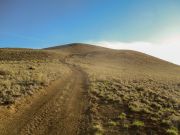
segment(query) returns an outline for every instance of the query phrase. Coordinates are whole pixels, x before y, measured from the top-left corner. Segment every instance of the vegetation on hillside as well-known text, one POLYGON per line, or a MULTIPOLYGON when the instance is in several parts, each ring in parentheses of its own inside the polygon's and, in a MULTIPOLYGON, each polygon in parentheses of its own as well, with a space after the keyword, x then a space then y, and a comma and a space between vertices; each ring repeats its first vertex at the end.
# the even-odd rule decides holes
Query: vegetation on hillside
POLYGON ((178 129, 180 124, 180 114, 179 110, 180 100, 179 101, 180 94, 180 87, 178 83, 173 84, 169 83, 158 82, 151 80, 135 80, 131 81, 119 80, 96 80, 91 82, 90 92, 92 104, 91 105, 91 111, 93 123, 99 121, 106 130, 107 134, 111 134, 118 132, 127 132, 127 130, 131 133, 135 132, 143 134, 164 134, 171 129, 178 129), (109 127, 109 122, 111 124, 109 127))
POLYGON ((69 68, 56 59, 53 59, 53 57, 48 57, 50 52, 38 51, 34 50, 12 49, 3 49, 1 50, 0 51, 0 105, 9 105, 14 104, 16 100, 21 98, 25 96, 34 94, 34 92, 47 86, 53 81, 58 79, 62 77, 69 72, 70 72, 69 68))

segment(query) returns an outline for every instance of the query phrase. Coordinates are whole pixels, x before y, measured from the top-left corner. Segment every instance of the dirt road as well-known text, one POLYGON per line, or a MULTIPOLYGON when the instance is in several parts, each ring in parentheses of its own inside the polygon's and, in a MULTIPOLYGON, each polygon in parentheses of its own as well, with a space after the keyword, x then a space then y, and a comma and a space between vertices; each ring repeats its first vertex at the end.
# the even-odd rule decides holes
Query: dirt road
POLYGON ((31 106, 10 116, 13 117, 8 119, 0 122, 1 127, 0 132, 1 135, 76 135, 85 133, 86 128, 84 123, 87 100, 86 93, 87 79, 86 74, 77 67, 73 66, 69 66, 72 70, 72 74, 68 77, 64 77, 64 79, 56 82, 47 89, 47 93, 45 95, 41 95, 32 102, 31 106))

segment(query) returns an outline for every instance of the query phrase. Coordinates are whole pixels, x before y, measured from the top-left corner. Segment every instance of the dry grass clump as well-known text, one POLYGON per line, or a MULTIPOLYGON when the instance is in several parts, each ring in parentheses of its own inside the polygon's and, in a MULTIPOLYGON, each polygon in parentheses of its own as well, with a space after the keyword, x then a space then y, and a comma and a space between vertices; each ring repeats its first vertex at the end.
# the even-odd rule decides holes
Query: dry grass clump
POLYGON ((104 134, 104 130, 101 124, 99 123, 94 123, 92 127, 92 134, 95 135, 103 135, 104 134))
POLYGON ((144 127, 145 126, 143 121, 135 120, 132 124, 132 126, 137 127, 144 127))

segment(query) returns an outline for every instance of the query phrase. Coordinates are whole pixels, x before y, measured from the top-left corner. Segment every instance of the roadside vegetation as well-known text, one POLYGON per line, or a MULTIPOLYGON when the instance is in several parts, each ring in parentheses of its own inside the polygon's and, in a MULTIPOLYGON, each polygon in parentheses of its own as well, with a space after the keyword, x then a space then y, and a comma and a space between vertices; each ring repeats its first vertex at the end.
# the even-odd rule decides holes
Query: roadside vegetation
POLYGON ((8 106, 15 103, 17 99, 21 100, 20 99, 25 96, 32 95, 37 91, 46 87, 53 81, 63 77, 66 74, 71 71, 69 69, 52 55, 48 52, 38 50, 34 50, 12 49, 1 49, 0 52, 0 105, 8 106))

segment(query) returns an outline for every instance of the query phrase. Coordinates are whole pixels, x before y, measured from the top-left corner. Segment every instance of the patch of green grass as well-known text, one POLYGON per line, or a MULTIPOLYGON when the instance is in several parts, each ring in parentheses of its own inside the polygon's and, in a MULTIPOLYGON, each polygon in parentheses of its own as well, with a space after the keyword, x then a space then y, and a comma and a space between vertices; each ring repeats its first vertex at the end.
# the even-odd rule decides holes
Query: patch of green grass
POLYGON ((95 123, 92 128, 93 132, 94 135, 103 135, 104 131, 104 130, 101 124, 99 123, 95 123))
POLYGON ((167 129, 167 131, 166 131, 168 135, 178 135, 178 129, 174 127, 169 128, 171 129, 167 129))
POLYGON ((129 109, 133 112, 140 112, 141 111, 140 107, 134 104, 130 104, 132 105, 129 105, 129 109))
POLYGON ((169 120, 162 120, 162 123, 161 121, 162 125, 167 126, 171 126, 172 124, 173 123, 169 120))
POLYGON ((126 119, 126 114, 123 112, 117 117, 121 119, 121 120, 126 119))
POLYGON ((144 127, 145 126, 144 122, 139 120, 135 120, 132 124, 132 126, 137 127, 144 127))
POLYGON ((122 125, 124 128, 129 128, 129 124, 125 123, 122 125))

